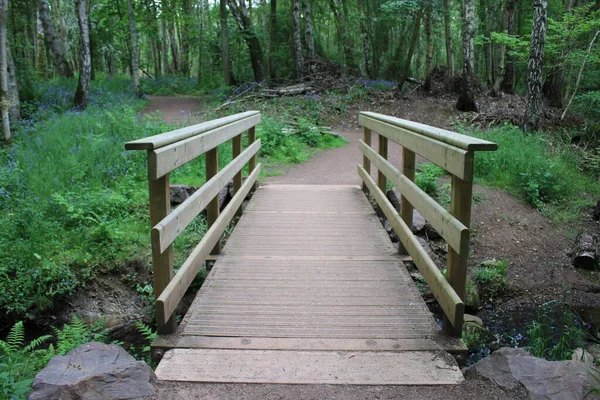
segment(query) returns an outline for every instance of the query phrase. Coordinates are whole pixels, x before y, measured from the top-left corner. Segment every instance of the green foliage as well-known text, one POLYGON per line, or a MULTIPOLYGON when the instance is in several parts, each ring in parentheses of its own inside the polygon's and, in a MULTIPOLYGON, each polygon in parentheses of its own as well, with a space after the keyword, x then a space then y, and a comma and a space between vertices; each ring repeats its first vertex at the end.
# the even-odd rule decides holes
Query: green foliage
POLYGON ((445 172, 443 169, 432 163, 426 163, 417 165, 417 170, 415 174, 415 181, 416 185, 432 197, 437 198, 438 192, 437 180, 441 176, 445 174, 445 172))
POLYGON ((549 303, 543 305, 538 313, 538 318, 530 323, 528 327, 528 334, 530 342, 527 350, 535 356, 551 360, 570 360, 574 350, 579 347, 585 348, 585 341, 586 333, 575 314, 570 309, 564 310, 559 316, 550 315, 549 303))
POLYGON ((189 95, 197 95, 202 94, 202 90, 198 84, 197 79, 180 76, 160 76, 155 78, 143 79, 140 80, 143 93, 151 95, 162 96, 189 95))
POLYGON ((57 342, 41 349, 40 346, 53 339, 53 335, 43 335, 33 340, 26 345, 25 338, 25 330, 23 322, 17 322, 11 329, 5 341, 0 340, 0 399, 24 399, 31 388, 35 374, 40 370, 56 355, 63 355, 85 343, 92 341, 107 342, 108 336, 107 331, 102 328, 103 323, 102 319, 88 326, 79 317, 74 317, 71 324, 67 324, 61 329, 53 328, 57 342))
POLYGON ((500 260, 493 259, 484 262, 478 267, 473 270, 473 279, 479 290, 478 290, 481 295, 493 300, 503 293, 507 286, 508 282, 507 275, 508 261, 504 260, 500 260))
POLYGON ((153 361, 151 355, 151 345, 157 336, 157 332, 147 325, 140 321, 136 321, 135 325, 138 331, 142 336, 145 342, 145 343, 141 350, 141 355, 139 355, 135 358, 141 359, 153 367, 156 367, 156 362, 153 361))
POLYGON ((517 127, 507 125, 486 130, 473 130, 463 133, 495 142, 500 146, 496 152, 481 152, 476 155, 475 164, 475 177, 485 183, 507 189, 517 194, 557 222, 570 221, 579 217, 583 209, 593 204, 600 193, 600 185, 598 181, 582 172, 578 167, 582 161, 581 155, 575 152, 568 136, 541 132, 526 135, 517 127))

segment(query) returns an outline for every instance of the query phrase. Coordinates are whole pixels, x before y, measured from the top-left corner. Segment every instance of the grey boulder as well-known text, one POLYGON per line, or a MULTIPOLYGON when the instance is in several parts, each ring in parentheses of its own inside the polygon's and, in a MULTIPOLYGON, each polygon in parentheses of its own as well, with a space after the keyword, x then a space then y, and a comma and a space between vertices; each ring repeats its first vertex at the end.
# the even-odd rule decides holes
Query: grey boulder
POLYGON ((591 387, 598 386, 597 375, 590 366, 578 361, 549 361, 533 356, 524 350, 515 348, 501 348, 482 360, 468 368, 465 372, 466 377, 482 376, 491 380, 501 387, 508 390, 523 386, 528 393, 529 398, 537 400, 561 400, 582 399, 587 395, 586 399, 597 399, 598 397, 592 393, 588 394, 591 387))
POLYGON ((36 375, 29 399, 63 400, 132 399, 154 394, 152 383, 155 378, 153 371, 146 363, 136 360, 121 347, 92 342, 83 345, 71 351, 64 356, 54 356, 45 368, 36 375))

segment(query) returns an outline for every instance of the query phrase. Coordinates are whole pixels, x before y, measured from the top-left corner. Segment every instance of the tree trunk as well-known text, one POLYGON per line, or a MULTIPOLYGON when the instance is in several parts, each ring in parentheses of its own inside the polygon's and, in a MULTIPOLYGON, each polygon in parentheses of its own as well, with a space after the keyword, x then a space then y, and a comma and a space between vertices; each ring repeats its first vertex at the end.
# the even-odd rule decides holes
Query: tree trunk
POLYGON ((314 59, 315 57, 314 29, 312 19, 312 15, 310 5, 307 1, 302 2, 303 12, 303 17, 305 24, 305 40, 307 48, 307 59, 314 59))
POLYGON ((170 41, 171 52, 173 61, 173 73, 177 75, 180 71, 180 61, 179 57, 177 39, 175 29, 175 25, 173 21, 169 21, 168 26, 169 35, 170 41))
POLYGON ((61 35, 61 39, 64 51, 64 54, 67 61, 71 65, 69 61, 68 40, 68 33, 64 18, 60 4, 60 0, 54 0, 55 7, 57 11, 58 15, 59 22, 61 35))
POLYGON ((277 0, 270 0, 270 19, 269 40, 271 48, 268 58, 270 77, 271 81, 276 80, 276 73, 275 62, 272 49, 276 48, 275 47, 276 40, 277 8, 277 0))
POLYGON ((303 76, 303 58, 301 41, 300 22, 300 7, 299 0, 291 0, 291 20, 292 42, 293 57, 294 63, 294 67, 295 79, 300 80, 303 76))
POLYGON ((240 7, 235 0, 227 0, 230 9, 236 21, 248 48, 255 79, 258 84, 264 81, 263 54, 260 42, 254 31, 250 17, 244 0, 240 0, 240 7))
POLYGON ((420 23, 423 13, 423 9, 419 9, 416 15, 413 27, 413 31, 411 39, 410 45, 407 56, 406 55, 405 63, 401 78, 398 82, 397 86, 397 90, 400 92, 402 89, 404 84, 408 78, 410 74, 410 68, 420 29, 420 23))
MULTIPOLYGON (((505 59, 504 72, 500 88, 505 93, 510 94, 514 94, 513 81, 514 83, 515 61, 514 56, 505 53, 505 59)), ((505 17, 507 33, 510 35, 514 35, 516 31, 516 26, 515 13, 518 0, 507 0, 505 12, 505 17)))
MULTIPOLYGON (((493 98, 499 96, 505 78, 506 70, 506 55, 507 49, 505 44, 501 44, 499 51, 498 68, 496 76, 490 94, 493 98)), ((503 25, 503 32, 508 32, 512 17, 514 23, 514 14, 515 4, 516 0, 507 0, 505 10, 503 25)))
POLYGON ((531 37, 530 52, 528 66, 528 75, 527 84, 528 88, 526 106, 524 131, 533 131, 539 129, 542 113, 542 98, 541 94, 545 44, 547 23, 547 14, 548 0, 534 0, 534 17, 531 37))
POLYGON ((451 24, 450 17, 451 9, 450 0, 444 0, 444 14, 445 36, 445 43, 447 59, 447 88, 448 90, 452 88, 454 76, 454 58, 453 54, 452 41, 451 24))
POLYGON ((459 96, 456 107, 459 111, 473 111, 477 112, 478 108, 475 101, 474 84, 474 80, 475 76, 474 71, 474 21, 475 17, 474 0, 464 0, 463 17, 462 45, 463 57, 463 71, 459 96))
POLYGON ((433 51, 432 40, 432 5, 426 5, 425 24, 426 46, 425 69, 425 79, 424 88, 426 91, 430 91, 431 83, 430 76, 432 68, 432 55, 433 51))
POLYGON ((229 47, 229 41, 227 23, 227 0, 220 0, 220 21, 221 43, 221 51, 222 71, 226 86, 231 86, 235 84, 231 70, 231 65, 229 47))
POLYGON ((47 49, 51 49, 54 57, 54 64, 59 74, 70 79, 74 76, 73 71, 66 58, 64 51, 64 47, 60 42, 56 35, 53 23, 51 19, 49 6, 47 0, 40 0, 39 16, 44 30, 44 38, 47 49))
POLYGON ((182 0, 182 17, 181 15, 183 29, 178 30, 181 36, 180 43, 181 47, 180 58, 180 71, 184 76, 189 76, 190 72, 190 41, 189 36, 192 30, 191 23, 193 8, 190 0, 182 0))
POLYGON ((74 100, 75 107, 81 110, 86 109, 89 101, 89 88, 91 77, 91 60, 89 38, 89 31, 86 0, 76 0, 76 9, 80 31, 80 59, 79 78, 74 100))
POLYGON ((8 57, 7 46, 8 42, 7 35, 7 22, 8 0, 0 0, 0 91, 1 113, 4 143, 10 146, 12 141, 10 125, 8 100, 8 57))
POLYGON ((8 76, 7 74, 8 82, 8 100, 10 105, 9 110, 10 117, 13 122, 20 120, 21 115, 20 112, 20 101, 17 84, 16 69, 10 46, 7 41, 7 59, 8 63, 7 67, 8 76))
POLYGON ((134 0, 127 0, 129 23, 130 38, 131 44, 130 48, 131 52, 130 57, 131 62, 132 80, 133 78, 134 91, 138 97, 141 97, 142 95, 140 84, 139 69, 139 65, 137 41, 137 34, 134 11, 132 2, 134 0))
MULTIPOLYGON (((329 3, 333 16, 338 42, 341 46, 343 55, 347 70, 351 73, 358 71, 354 57, 353 47, 351 43, 351 35, 348 31, 349 27, 347 25, 348 20, 345 17, 345 13, 340 13, 338 9, 338 5, 336 4, 336 0, 330 0, 329 3)), ((346 3, 342 0, 342 9, 343 11, 346 3)))
POLYGON ((166 75, 170 74, 169 62, 168 37, 166 22, 164 12, 164 10, 161 14, 161 22, 162 40, 161 45, 162 43, 162 55, 163 59, 162 63, 163 69, 163 74, 166 75))

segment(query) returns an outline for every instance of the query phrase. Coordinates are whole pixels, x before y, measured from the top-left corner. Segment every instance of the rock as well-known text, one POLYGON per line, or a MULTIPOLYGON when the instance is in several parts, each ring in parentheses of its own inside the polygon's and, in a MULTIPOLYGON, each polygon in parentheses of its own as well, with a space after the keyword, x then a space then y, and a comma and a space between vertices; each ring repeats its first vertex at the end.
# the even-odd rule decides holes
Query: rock
POLYGON ((595 219, 598 220, 600 219, 600 200, 598 200, 596 206, 595 206, 593 214, 595 219))
POLYGON ((424 218, 417 210, 413 210, 412 230, 414 234, 419 234, 423 232, 425 228, 426 224, 426 222, 424 218))
POLYGON ((400 212, 400 197, 401 197, 400 193, 397 188, 393 188, 389 190, 388 190, 386 194, 386 196, 395 209, 399 212, 400 212))
POLYGON ((435 240, 440 239, 442 238, 440 234, 428 223, 426 223, 425 228, 424 230, 427 237, 431 240, 435 240))
POLYGON ((170 202, 172 207, 178 206, 191 196, 198 189, 192 186, 186 185, 170 185, 170 202))
POLYGON ((486 329, 484 327, 473 322, 465 322, 463 325, 462 340, 466 347, 471 351, 476 351, 488 347, 492 343, 497 341, 496 337, 493 333, 486 329))
POLYGON ((593 366, 595 360, 593 356, 587 351, 581 348, 578 348, 574 350, 574 351, 571 359, 575 361, 579 361, 589 365, 593 366))
POLYGON ((154 394, 152 383, 155 378, 153 371, 146 363, 136 360, 121 347, 94 342, 83 345, 71 351, 65 356, 54 356, 45 368, 36 375, 29 398, 31 400, 94 399, 132 399, 154 394))
MULTIPOLYGON (((473 365, 465 370, 465 377, 471 377, 482 376, 494 382, 503 389, 512 389, 523 386, 531 399, 542 400, 554 400, 583 399, 591 386, 599 386, 588 365, 578 361, 550 361, 532 356, 523 349, 511 348, 501 348, 490 356, 473 365)), ((597 398, 588 396, 587 398, 597 398)))
POLYGON ((439 260, 435 253, 434 253, 429 245, 425 239, 421 237, 417 237, 418 242, 419 242, 425 251, 433 261, 436 265, 440 266, 439 260))
POLYGON ((596 359, 600 358, 600 345, 594 344, 589 344, 586 349, 587 352, 595 359, 596 359))
POLYGON ((394 230, 389 221, 389 220, 386 219, 384 222, 384 228, 388 234, 392 242, 395 243, 399 242, 399 238, 397 234, 394 230))
POLYGON ((481 306, 481 302, 478 290, 476 286, 471 281, 467 281, 465 298, 464 302, 466 310, 473 311, 477 311, 481 306))
POLYGON ((464 314, 464 322, 467 323, 473 323, 479 326, 483 327, 483 323, 482 319, 476 316, 469 314, 464 314))
POLYGON ((218 195, 219 201, 219 209, 222 211, 227 205, 230 202, 231 198, 230 194, 229 187, 230 186, 226 185, 220 191, 218 195))

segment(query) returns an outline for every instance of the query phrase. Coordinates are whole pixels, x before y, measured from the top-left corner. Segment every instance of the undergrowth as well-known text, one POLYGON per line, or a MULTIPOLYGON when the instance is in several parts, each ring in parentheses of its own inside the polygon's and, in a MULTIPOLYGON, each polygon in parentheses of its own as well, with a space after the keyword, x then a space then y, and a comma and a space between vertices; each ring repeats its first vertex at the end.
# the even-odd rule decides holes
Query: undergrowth
POLYGON ((595 178, 577 168, 583 159, 573 149, 570 138, 564 134, 540 132, 525 134, 517 127, 506 125, 485 130, 470 130, 464 133, 497 143, 499 147, 496 152, 477 152, 475 159, 475 178, 481 182, 508 190, 520 196, 529 203, 557 222, 571 222, 577 220, 585 209, 593 205, 600 194, 600 185, 595 178))
POLYGON ((105 343, 108 341, 108 332, 102 328, 103 323, 101 319, 90 325, 75 316, 70 324, 65 324, 62 329, 54 329, 54 335, 43 335, 26 344, 24 322, 17 322, 10 330, 5 341, 0 340, 0 399, 24 399, 31 388, 35 374, 40 370, 56 355, 63 355, 87 342, 93 341, 105 343))

